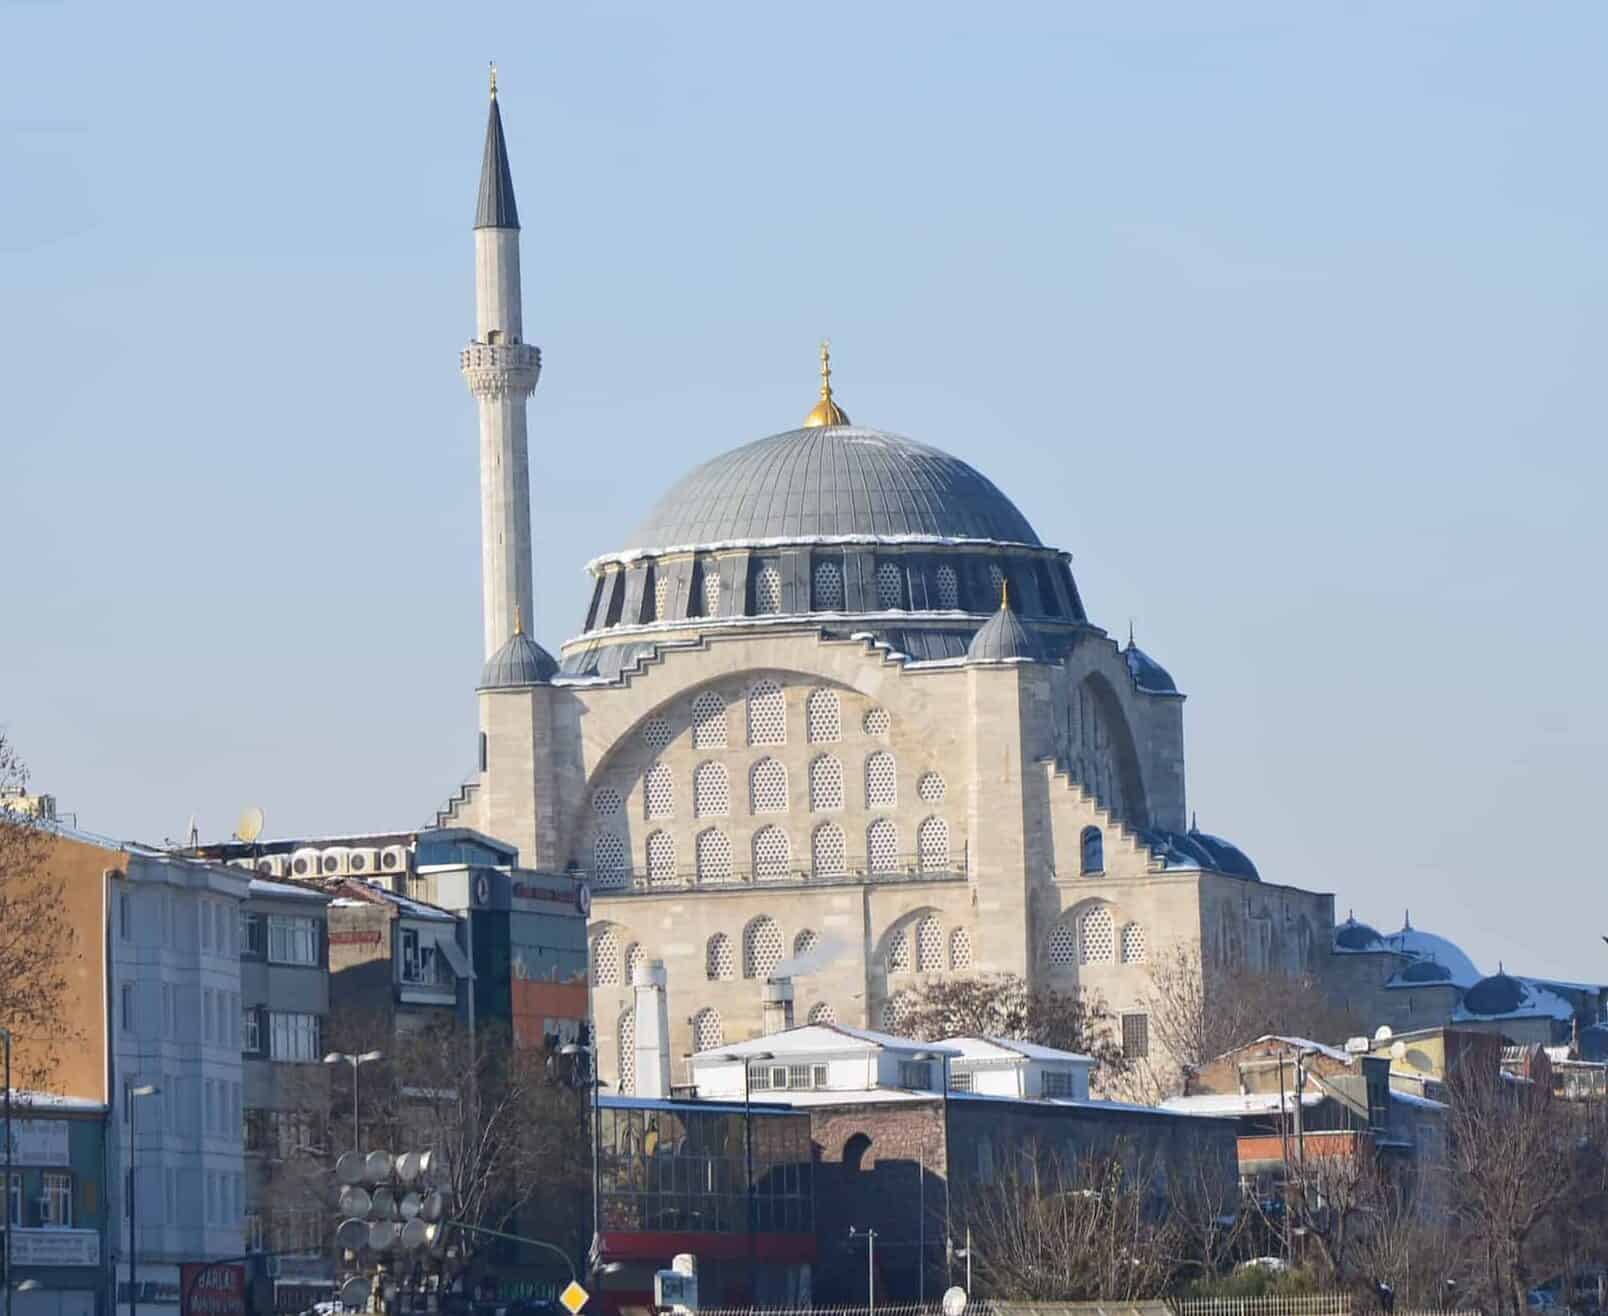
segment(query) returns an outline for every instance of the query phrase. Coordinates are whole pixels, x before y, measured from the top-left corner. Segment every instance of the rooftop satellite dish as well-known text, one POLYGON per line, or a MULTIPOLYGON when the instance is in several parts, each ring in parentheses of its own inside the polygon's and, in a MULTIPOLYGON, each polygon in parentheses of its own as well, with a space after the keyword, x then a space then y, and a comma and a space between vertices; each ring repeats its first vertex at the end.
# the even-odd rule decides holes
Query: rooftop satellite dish
POLYGON ((265 816, 262 809, 252 805, 243 811, 237 824, 236 835, 240 841, 249 844, 253 843, 261 836, 265 822, 265 816))
POLYGON ((1390 1053, 1392 1058, 1399 1061, 1405 1059, 1407 1053, 1407 1049, 1406 1045, 1403 1041, 1397 1040, 1392 1045, 1390 1053))
POLYGON ((1392 1029, 1387 1025, 1380 1025, 1374 1035, 1375 1041, 1380 1042, 1387 1041, 1391 1039, 1393 1035, 1392 1029))
POLYGON ((945 1291, 942 1298, 942 1311, 945 1316, 963 1316, 968 1304, 968 1296, 965 1290, 958 1286, 953 1286, 945 1291))
POLYGON ((346 1185, 355 1185, 361 1183, 364 1175, 364 1159, 360 1152, 352 1151, 341 1154, 336 1163, 336 1175, 339 1182, 346 1185))

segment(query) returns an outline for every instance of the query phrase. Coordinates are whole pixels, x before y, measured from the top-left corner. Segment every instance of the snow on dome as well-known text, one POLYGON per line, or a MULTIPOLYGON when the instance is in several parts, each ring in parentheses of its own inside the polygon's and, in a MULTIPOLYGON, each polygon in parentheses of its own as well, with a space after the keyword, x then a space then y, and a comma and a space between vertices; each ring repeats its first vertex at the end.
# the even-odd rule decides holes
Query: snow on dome
POLYGON ((1574 1017, 1574 1009, 1563 997, 1533 981, 1519 978, 1500 972, 1479 980, 1465 993, 1462 1004, 1454 1016, 1458 1020, 1527 1017, 1548 1017, 1567 1021, 1574 1017))
POLYGON ((1409 923, 1400 930, 1383 938, 1389 949, 1443 966, 1449 971, 1443 979, 1464 988, 1472 987, 1483 976, 1468 955, 1454 943, 1440 936, 1414 928, 1409 923))
POLYGON ((1334 948, 1338 951, 1370 951, 1384 949, 1383 939, 1377 931, 1370 926, 1349 917, 1345 922, 1337 926, 1334 937, 1334 948))

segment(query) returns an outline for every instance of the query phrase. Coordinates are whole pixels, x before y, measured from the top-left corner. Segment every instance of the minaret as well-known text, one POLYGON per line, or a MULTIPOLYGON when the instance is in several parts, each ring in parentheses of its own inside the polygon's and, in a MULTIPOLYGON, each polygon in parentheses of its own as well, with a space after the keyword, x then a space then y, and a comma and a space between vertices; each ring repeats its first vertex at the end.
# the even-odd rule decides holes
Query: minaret
POLYGON ((492 65, 489 110, 474 232, 476 275, 476 334, 460 358, 461 371, 479 404, 484 642, 488 659, 514 634, 519 619, 532 617, 532 558, 526 418, 526 405, 540 374, 540 350, 523 342, 518 217, 497 95, 496 72, 492 65))

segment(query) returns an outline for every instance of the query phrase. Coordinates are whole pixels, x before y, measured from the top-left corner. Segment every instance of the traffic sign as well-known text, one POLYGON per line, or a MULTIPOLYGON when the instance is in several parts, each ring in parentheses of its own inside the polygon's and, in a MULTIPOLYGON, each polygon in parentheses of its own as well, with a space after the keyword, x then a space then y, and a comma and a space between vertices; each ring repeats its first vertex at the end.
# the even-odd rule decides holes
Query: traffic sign
POLYGON ((578 1282, 573 1281, 559 1294, 558 1300, 573 1316, 577 1316, 588 1300, 590 1295, 578 1282))

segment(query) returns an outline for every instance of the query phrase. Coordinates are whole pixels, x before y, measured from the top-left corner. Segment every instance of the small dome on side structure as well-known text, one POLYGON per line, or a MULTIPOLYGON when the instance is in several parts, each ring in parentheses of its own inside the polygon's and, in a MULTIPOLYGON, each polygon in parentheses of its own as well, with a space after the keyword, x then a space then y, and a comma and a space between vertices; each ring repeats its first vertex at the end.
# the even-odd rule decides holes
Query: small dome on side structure
POLYGON ((1002 591, 1001 607, 972 638, 967 649, 966 660, 973 663, 995 663, 1011 661, 1046 661, 1044 648, 1036 636, 1018 620, 1010 606, 1008 588, 1002 591))
POLYGON ((521 628, 517 630, 485 663, 479 684, 480 689, 512 688, 549 683, 558 672, 558 665, 552 656, 525 635, 521 628))

